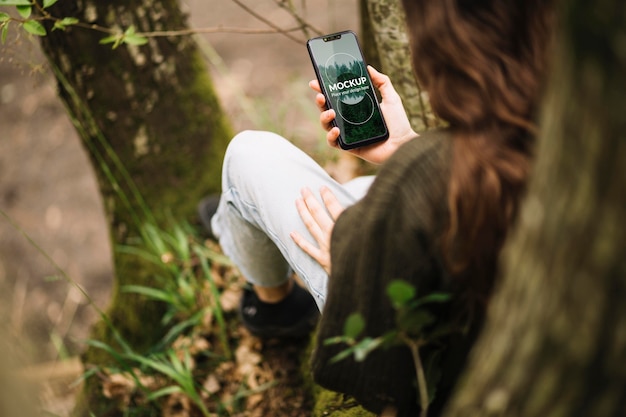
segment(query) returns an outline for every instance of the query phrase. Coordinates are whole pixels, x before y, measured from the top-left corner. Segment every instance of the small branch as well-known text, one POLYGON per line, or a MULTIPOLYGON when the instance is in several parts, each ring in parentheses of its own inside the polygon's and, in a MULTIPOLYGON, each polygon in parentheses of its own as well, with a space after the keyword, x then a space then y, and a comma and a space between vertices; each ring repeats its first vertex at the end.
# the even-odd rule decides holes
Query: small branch
MULTIPOLYGON (((228 33, 249 34, 286 34, 302 30, 302 26, 297 26, 289 28, 258 29, 237 27, 217 26, 218 27, 196 28, 192 28, 181 30, 153 31, 149 32, 136 32, 136 35, 146 37, 160 37, 187 36, 197 34, 228 33)), ((75 22, 70 27, 79 27, 85 29, 93 30, 110 35, 114 35, 120 32, 114 29, 92 24, 81 22, 75 22)), ((55 22, 63 20, 46 13, 46 15, 34 18, 27 19, 13 18, 9 19, 18 23, 23 23, 28 20, 45 21, 51 21, 55 22)), ((290 38, 299 42, 296 38, 290 37, 290 38)))
POLYGON ((274 0, 275 3, 281 8, 285 9, 296 21, 299 25, 304 34, 308 38, 310 38, 309 31, 306 29, 309 29, 319 36, 323 35, 322 31, 313 26, 300 15, 296 10, 291 0, 274 0))
POLYGON ((303 41, 293 36, 289 33, 272 22, 260 15, 250 8, 244 4, 239 0, 231 0, 244 10, 250 14, 257 19, 266 24, 274 29, 279 33, 284 35, 290 39, 298 43, 303 43, 303 41))
POLYGON ((427 382, 422 362, 419 353, 420 341, 415 341, 404 335, 401 338, 407 345, 411 351, 417 377, 419 395, 420 399, 420 403, 422 410, 420 417, 427 417, 429 400, 428 389, 427 382))
POLYGON ((180 30, 143 32, 137 32, 137 34, 146 37, 180 36, 193 35, 193 34, 224 33, 255 34, 270 34, 295 32, 296 31, 301 30, 301 27, 296 27, 285 29, 252 29, 235 27, 231 27, 217 26, 219 27, 204 28, 180 30))

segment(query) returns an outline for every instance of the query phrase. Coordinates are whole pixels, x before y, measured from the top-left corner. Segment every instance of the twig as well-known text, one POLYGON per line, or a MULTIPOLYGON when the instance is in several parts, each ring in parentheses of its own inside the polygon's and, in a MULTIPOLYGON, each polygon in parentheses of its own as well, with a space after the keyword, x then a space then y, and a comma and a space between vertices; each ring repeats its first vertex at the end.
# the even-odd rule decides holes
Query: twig
POLYGON ((137 32, 137 35, 148 37, 177 36, 183 36, 195 34, 222 33, 256 34, 269 34, 295 32, 302 29, 299 27, 294 27, 286 29, 255 29, 235 27, 217 26, 218 27, 201 28, 181 30, 160 31, 144 32, 137 32))
POLYGON ((323 32, 317 28, 313 26, 300 15, 296 10, 291 0, 274 0, 275 3, 280 7, 286 10, 298 23, 305 36, 308 38, 311 37, 307 29, 310 29, 318 35, 320 36, 323 35, 323 32))
POLYGON ((290 39, 298 43, 302 43, 303 41, 293 36, 289 33, 272 22, 260 15, 256 12, 244 4, 239 0, 231 0, 244 10, 250 14, 257 19, 266 24, 274 29, 279 33, 284 35, 290 39))
POLYGON ((419 353, 420 341, 415 341, 406 336, 403 335, 402 338, 409 348, 410 348, 416 372, 419 392, 421 411, 420 417, 427 417, 429 399, 427 382, 422 362, 419 353))

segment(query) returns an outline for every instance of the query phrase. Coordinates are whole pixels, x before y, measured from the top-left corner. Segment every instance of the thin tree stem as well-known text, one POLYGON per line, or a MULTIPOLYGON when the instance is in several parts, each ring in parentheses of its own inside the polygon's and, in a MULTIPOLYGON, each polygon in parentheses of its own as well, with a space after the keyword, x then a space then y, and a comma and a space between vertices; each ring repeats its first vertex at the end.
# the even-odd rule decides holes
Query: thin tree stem
POLYGON ((420 404, 422 411, 419 417, 427 417, 429 400, 428 389, 427 382, 422 362, 419 353, 420 341, 414 341, 404 335, 403 339, 410 349, 412 355, 416 373, 418 386, 418 391, 420 399, 420 404))

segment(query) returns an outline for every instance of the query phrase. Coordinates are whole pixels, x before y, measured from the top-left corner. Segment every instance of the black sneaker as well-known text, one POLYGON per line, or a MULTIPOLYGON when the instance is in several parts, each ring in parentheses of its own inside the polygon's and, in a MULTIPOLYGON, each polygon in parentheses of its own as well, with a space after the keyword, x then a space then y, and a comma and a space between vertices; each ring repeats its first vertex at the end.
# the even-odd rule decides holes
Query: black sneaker
POLYGON ((212 230, 211 223, 211 219, 216 212, 219 204, 220 199, 220 195, 209 195, 200 201, 197 206, 197 210, 199 217, 201 223, 204 229, 207 238, 217 240, 212 230))
POLYGON ((316 326, 319 316, 317 305, 309 292, 295 283, 292 292, 284 299, 277 303, 267 303, 260 300, 252 288, 245 288, 241 300, 239 313, 244 326, 252 334, 263 339, 278 338, 300 338, 308 335, 316 326))

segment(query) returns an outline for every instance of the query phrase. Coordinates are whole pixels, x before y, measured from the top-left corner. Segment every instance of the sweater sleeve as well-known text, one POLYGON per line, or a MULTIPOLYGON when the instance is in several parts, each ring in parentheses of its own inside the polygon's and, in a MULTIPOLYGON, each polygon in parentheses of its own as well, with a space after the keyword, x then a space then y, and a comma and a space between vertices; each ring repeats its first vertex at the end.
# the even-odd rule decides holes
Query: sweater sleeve
POLYGON ((449 137, 436 133, 428 133, 404 145, 381 169, 369 192, 361 201, 344 211, 335 225, 331 245, 332 271, 329 281, 328 296, 320 324, 312 364, 315 381, 326 388, 353 396, 366 408, 378 413, 389 403, 405 410, 416 407, 415 371, 410 353, 406 347, 379 348, 370 353, 364 361, 356 362, 352 357, 330 364, 330 359, 347 347, 343 345, 325 345, 324 341, 329 338, 342 335, 345 321, 352 313, 360 313, 365 320, 366 326, 363 336, 377 337, 395 328, 395 312, 385 290, 392 280, 400 279, 412 283, 420 296, 445 287, 445 277, 437 248, 437 242, 447 218, 446 197, 449 172, 449 137))

